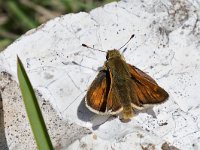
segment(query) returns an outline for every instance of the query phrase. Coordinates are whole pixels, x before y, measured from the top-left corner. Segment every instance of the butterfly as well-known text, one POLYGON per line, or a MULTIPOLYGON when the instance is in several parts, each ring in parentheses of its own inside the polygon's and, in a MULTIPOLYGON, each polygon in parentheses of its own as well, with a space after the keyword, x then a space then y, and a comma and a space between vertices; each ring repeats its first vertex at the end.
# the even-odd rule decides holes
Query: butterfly
MULTIPOLYGON (((104 115, 105 114, 110 114, 114 115, 122 113, 123 119, 129 119, 133 117, 135 113, 134 110, 135 109, 141 110, 145 104, 156 104, 164 102, 169 96, 167 92, 157 84, 155 80, 144 72, 132 65, 127 63, 123 58, 118 49, 107 50, 106 60, 103 67, 98 73, 96 77, 90 86, 87 92, 85 100, 86 107, 90 110, 95 113, 104 115)), ((88 46, 84 44, 81 45, 90 48, 92 48, 88 46)), ((132 35, 127 44, 134 35, 132 35)))

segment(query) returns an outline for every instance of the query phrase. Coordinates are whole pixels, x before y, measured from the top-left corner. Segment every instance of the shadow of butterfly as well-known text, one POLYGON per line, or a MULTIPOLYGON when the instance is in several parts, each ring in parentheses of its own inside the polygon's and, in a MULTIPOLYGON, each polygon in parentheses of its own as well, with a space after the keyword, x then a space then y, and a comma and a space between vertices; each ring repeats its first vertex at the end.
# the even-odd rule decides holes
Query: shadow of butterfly
MULTIPOLYGON (((133 108, 141 110, 145 104, 156 104, 164 102, 169 96, 167 92, 157 84, 155 80, 145 73, 139 69, 134 66, 129 64, 125 61, 117 48, 113 50, 107 50, 106 60, 103 69, 99 71, 99 72, 95 79, 90 86, 86 95, 85 102, 88 109, 95 113, 104 115, 105 114, 110 114, 114 115, 122 112, 122 116, 124 120, 132 118, 135 114, 133 108)), ((82 44, 82 46, 96 50, 98 50, 88 46, 86 44, 82 44)), ((134 36, 133 34, 127 43, 125 43, 120 49, 128 43, 134 36)))

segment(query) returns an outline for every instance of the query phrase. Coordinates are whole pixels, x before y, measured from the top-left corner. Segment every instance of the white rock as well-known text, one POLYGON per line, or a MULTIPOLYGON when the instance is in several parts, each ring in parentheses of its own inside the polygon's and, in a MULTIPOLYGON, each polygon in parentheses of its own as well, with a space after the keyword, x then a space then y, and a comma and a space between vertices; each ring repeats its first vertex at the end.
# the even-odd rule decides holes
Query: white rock
MULTIPOLYGON (((0 84, 1 94, 3 101, 3 112, 0 106, 1 113, 0 120, 0 128, 1 132, 0 137, 0 150, 14 149, 13 150, 17 149, 21 150, 26 149, 36 149, 36 144, 32 133, 30 127, 29 122, 25 110, 19 87, 17 83, 11 79, 11 76, 4 72, 0 74, 0 84), (5 139, 6 136, 6 141, 5 139)), ((53 144, 56 150, 65 147, 84 136, 90 132, 88 129, 81 127, 75 124, 64 121, 59 117, 49 103, 49 102, 42 98, 42 94, 37 92, 37 95, 40 96, 41 101, 39 101, 48 130, 53 144)), ((0 105, 2 102, 0 100, 0 105)))
POLYGON ((95 143, 91 142, 91 135, 88 135, 70 146, 71 148, 84 149, 81 145, 83 141, 90 149, 92 144, 98 145, 92 149, 98 149, 98 146, 105 147, 108 149, 121 149, 124 143, 127 148, 133 146, 144 145, 146 140, 137 140, 136 133, 141 133, 144 139, 148 139, 149 144, 156 145, 157 150, 165 141, 171 143, 178 148, 187 150, 200 147, 200 129, 200 120, 199 116, 200 112, 200 95, 198 94, 200 87, 200 24, 199 19, 200 9, 200 1, 184 0, 148 0, 134 1, 128 0, 108 4, 103 7, 95 9, 89 13, 70 14, 62 16, 50 21, 36 29, 30 31, 12 44, 0 55, 0 69, 9 73, 16 79, 16 53, 22 59, 34 88, 42 94, 44 99, 49 101, 60 117, 65 120, 93 130, 97 137, 95 143), (128 62, 149 73, 170 95, 169 100, 161 105, 154 106, 153 110, 140 111, 137 116, 127 123, 120 122, 119 119, 107 116, 100 116, 92 113, 86 109, 83 100, 87 89, 95 77, 97 73, 98 68, 103 66, 105 59, 105 54, 97 51, 90 50, 81 46, 82 42, 100 49, 106 50, 121 47, 130 37, 134 32, 135 38, 127 45, 127 49, 124 53, 125 58, 128 62), (120 140, 123 140, 120 146, 120 140), (160 139, 160 143, 156 141, 160 139))

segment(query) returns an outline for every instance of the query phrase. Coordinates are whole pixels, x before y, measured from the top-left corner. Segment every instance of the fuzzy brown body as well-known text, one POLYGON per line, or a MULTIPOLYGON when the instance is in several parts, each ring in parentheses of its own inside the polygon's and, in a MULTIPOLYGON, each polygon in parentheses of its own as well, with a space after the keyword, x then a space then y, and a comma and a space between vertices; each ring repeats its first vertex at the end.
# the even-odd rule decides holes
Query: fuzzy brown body
POLYGON ((110 74, 112 82, 112 88, 114 88, 115 94, 119 97, 120 103, 121 104, 123 108, 124 115, 125 119, 128 115, 128 119, 129 118, 134 115, 133 114, 131 104, 131 94, 134 94, 134 91, 131 91, 130 84, 130 80, 131 76, 128 66, 127 68, 127 63, 121 57, 121 56, 116 55, 118 56, 116 56, 109 58, 108 59, 106 63, 106 68, 111 72, 110 74))
POLYGON ((104 65, 104 69, 101 70, 94 81, 92 83, 87 93, 86 98, 86 106, 92 111, 96 113, 103 114, 116 114, 122 111, 123 117, 124 119, 128 119, 134 116, 134 113, 132 107, 137 109, 142 108, 142 104, 153 104, 160 103, 164 101, 168 98, 168 94, 165 90, 158 86, 156 82, 149 76, 145 73, 134 66, 127 64, 117 49, 107 51, 107 57, 106 55, 107 60, 104 65))

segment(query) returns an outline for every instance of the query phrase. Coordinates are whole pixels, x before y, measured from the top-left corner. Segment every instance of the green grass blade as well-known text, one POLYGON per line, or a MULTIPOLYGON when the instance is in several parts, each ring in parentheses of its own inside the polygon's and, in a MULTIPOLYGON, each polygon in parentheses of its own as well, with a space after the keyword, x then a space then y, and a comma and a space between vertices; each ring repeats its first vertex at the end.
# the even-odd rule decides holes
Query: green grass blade
POLYGON ((37 24, 26 14, 27 13, 20 9, 21 8, 17 5, 16 1, 10 0, 7 1, 7 6, 9 10, 10 11, 16 16, 27 29, 31 29, 37 27, 37 24))
POLYGON ((28 77, 26 73, 22 63, 20 59, 18 57, 17 60, 17 69, 19 82, 22 95, 26 109, 26 110, 30 123, 35 139, 39 150, 53 150, 53 147, 45 125, 45 123, 43 119, 42 114, 39 107, 36 96, 33 89, 28 77))

